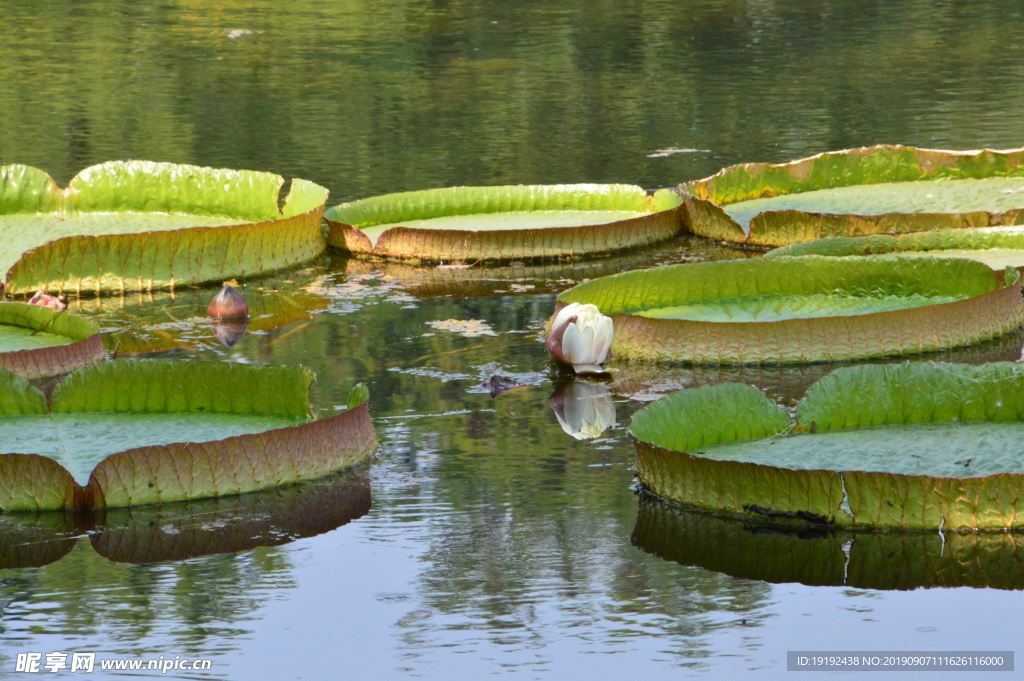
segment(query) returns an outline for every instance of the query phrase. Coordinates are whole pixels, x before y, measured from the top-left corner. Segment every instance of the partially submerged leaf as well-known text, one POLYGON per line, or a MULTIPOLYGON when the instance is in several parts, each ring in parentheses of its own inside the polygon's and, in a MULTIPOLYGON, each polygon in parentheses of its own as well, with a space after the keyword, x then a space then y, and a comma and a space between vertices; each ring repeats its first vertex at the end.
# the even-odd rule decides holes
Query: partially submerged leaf
POLYGON ((731 384, 681 391, 650 406, 636 415, 631 428, 637 446, 639 479, 655 494, 678 502, 729 513, 830 525, 926 528, 1007 528, 1024 526, 1024 506, 1018 510, 1018 500, 1024 489, 1024 463, 1018 443, 1024 432, 1024 367, 1011 363, 978 366, 919 363, 839 369, 812 386, 797 410, 796 435, 786 436, 788 421, 757 389, 731 384))
POLYGON ((439 320, 427 322, 430 327, 439 330, 447 331, 467 337, 490 336, 495 336, 497 335, 489 325, 483 320, 463 320, 449 319, 447 320, 439 320))
POLYGON ((319 224, 327 193, 322 187, 296 179, 282 213, 277 204, 282 178, 274 174, 141 161, 109 162, 83 170, 61 191, 42 171, 18 165, 0 167, 0 271, 7 271, 6 290, 13 294, 27 294, 37 290, 118 291, 168 288, 255 274, 301 263, 319 254, 326 245, 319 224))
POLYGON ((559 295, 555 312, 572 303, 591 303, 613 319, 615 332, 612 353, 616 358, 680 361, 708 364, 743 364, 833 361, 922 353, 966 345, 1007 333, 1024 323, 1024 305, 1017 284, 1000 288, 1000 278, 981 263, 956 259, 907 259, 885 260, 858 258, 778 258, 676 265, 619 274, 587 282, 559 295))
POLYGON ((680 231, 679 196, 674 191, 661 190, 651 197, 639 187, 627 185, 539 185, 533 186, 456 187, 386 195, 343 204, 328 209, 325 216, 330 227, 329 245, 346 251, 387 257, 437 262, 574 257, 648 245, 674 236, 680 231))

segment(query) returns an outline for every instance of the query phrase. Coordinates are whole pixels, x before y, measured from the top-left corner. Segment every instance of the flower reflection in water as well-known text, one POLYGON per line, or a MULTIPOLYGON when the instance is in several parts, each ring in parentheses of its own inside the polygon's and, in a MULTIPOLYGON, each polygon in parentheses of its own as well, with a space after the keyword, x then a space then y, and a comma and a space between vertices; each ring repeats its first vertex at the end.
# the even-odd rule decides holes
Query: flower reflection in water
POLYGON ((573 437, 580 440, 597 438, 609 427, 616 424, 616 408, 609 389, 605 385, 576 381, 560 388, 551 395, 548 402, 563 430, 573 437))

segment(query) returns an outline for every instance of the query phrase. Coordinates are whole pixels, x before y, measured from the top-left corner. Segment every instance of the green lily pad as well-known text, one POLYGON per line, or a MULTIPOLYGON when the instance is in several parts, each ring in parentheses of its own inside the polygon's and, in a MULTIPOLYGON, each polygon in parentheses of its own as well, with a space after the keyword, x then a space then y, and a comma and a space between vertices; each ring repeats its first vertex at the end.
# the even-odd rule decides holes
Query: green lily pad
POLYGON ((684 196, 684 222, 696 234, 732 242, 760 246, 781 246, 833 236, 854 236, 1024 224, 1024 150, 996 151, 947 151, 920 149, 896 145, 871 147, 827 153, 783 164, 752 163, 729 167, 708 178, 679 185, 684 196))
POLYGON ((323 476, 370 455, 376 440, 364 405, 325 420, 310 421, 307 392, 314 375, 303 368, 266 367, 218 363, 126 360, 101 364, 70 374, 54 388, 49 404, 41 392, 8 372, 0 372, 4 400, 0 398, 0 510, 118 507, 235 494, 323 476))
POLYGON ((842 368, 813 385, 798 406, 795 423, 758 389, 734 383, 681 391, 649 406, 635 416, 630 429, 637 445, 639 480, 658 496, 700 508, 768 519, 863 527, 976 529, 1024 527, 1024 505, 1018 514, 1017 501, 1024 486, 1024 460, 1018 444, 1024 432, 1024 366, 1012 362, 979 366, 920 363, 842 368))
POLYGON ((925 588, 979 587, 1012 590, 1024 589, 1024 533, 1014 532, 863 532, 846 529, 784 525, 725 516, 669 503, 643 494, 631 542, 640 549, 670 561, 727 574, 733 577, 777 583, 800 583, 813 586, 844 586, 857 589, 902 590, 925 588))
POLYGON ((790 245, 770 252, 764 257, 775 257, 813 255, 838 256, 894 254, 905 257, 919 257, 923 256, 972 259, 983 263, 995 270, 1002 270, 1007 267, 1024 268, 1024 229, 1013 227, 944 230, 896 235, 876 235, 857 237, 829 237, 813 241, 790 245))
POLYGON ((108 291, 148 290, 177 287, 267 272, 307 261, 326 248, 320 224, 327 193, 321 186, 295 178, 283 208, 278 208, 278 194, 284 180, 275 174, 139 161, 114 161, 84 169, 63 190, 43 171, 23 165, 0 166, 0 271, 6 272, 6 290, 14 294, 28 294, 37 290, 108 291))
POLYGON ((691 362, 703 364, 749 364, 836 361, 924 353, 967 345, 1008 333, 1024 324, 1024 307, 1017 282, 1005 287, 997 274, 981 263, 957 259, 901 259, 831 258, 810 256, 798 258, 783 257, 677 265, 624 273, 589 281, 559 295, 555 313, 569 303, 594 304, 615 323, 612 355, 617 358, 691 362))
POLYGON ((370 486, 365 467, 361 466, 321 479, 233 496, 97 511, 87 510, 0 514, 0 569, 42 566, 59 560, 73 549, 84 535, 98 554, 114 562, 145 563, 182 560, 208 555, 239 552, 263 546, 278 546, 331 531, 367 513, 371 506, 370 486))
POLYGON ((681 230, 678 208, 682 199, 672 190, 660 190, 652 196, 639 187, 628 185, 554 185, 542 186, 455 187, 385 195, 339 205, 328 209, 325 214, 330 230, 328 245, 355 253, 400 259, 438 262, 548 258, 570 258, 649 245, 670 238, 681 230))
POLYGON ((99 326, 93 321, 74 315, 24 303, 0 302, 0 370, 5 370, 25 378, 38 378, 72 371, 105 359, 99 326))

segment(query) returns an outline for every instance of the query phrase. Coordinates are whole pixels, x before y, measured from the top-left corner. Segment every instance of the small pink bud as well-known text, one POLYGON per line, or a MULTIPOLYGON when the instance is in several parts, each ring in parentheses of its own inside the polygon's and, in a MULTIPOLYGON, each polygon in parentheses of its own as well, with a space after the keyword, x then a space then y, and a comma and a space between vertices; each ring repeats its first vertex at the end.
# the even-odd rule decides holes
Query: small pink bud
POLYGON ((48 294, 43 291, 39 291, 29 300, 29 304, 47 308, 59 312, 67 309, 68 303, 67 295, 53 296, 48 294))
POLYGON ((207 309, 208 316, 217 319, 244 319, 248 317, 248 306, 242 294, 230 285, 224 285, 222 289, 213 299, 207 309))

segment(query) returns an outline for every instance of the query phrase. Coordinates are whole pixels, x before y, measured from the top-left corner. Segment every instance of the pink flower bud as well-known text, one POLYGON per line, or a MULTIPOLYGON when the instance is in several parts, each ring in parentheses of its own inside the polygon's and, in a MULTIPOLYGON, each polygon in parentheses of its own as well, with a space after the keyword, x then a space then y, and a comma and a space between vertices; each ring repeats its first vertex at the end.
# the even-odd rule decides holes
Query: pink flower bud
POLYGON ((242 294, 230 285, 224 285, 222 289, 212 300, 207 310, 208 316, 217 319, 244 319, 248 317, 248 306, 242 294))

